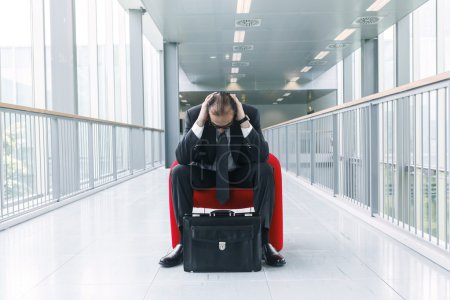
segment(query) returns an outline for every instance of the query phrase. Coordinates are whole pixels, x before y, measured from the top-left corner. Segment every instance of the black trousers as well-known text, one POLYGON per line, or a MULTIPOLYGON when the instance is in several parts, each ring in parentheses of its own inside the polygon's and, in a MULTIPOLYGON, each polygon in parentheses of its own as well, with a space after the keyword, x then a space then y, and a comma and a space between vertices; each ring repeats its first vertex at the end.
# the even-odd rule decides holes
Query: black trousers
MULTIPOLYGON (((263 219, 262 226, 268 230, 270 227, 274 203, 274 188, 273 167, 265 162, 263 163, 256 163, 243 166, 229 172, 228 176, 230 187, 253 188, 253 203, 255 210, 263 219)), ((178 227, 181 227, 183 223, 183 217, 185 213, 191 213, 193 208, 193 190, 209 188, 214 187, 216 182, 216 172, 211 170, 204 169, 197 166, 187 165, 177 165, 171 170, 172 190, 172 197, 173 205, 178 227)))

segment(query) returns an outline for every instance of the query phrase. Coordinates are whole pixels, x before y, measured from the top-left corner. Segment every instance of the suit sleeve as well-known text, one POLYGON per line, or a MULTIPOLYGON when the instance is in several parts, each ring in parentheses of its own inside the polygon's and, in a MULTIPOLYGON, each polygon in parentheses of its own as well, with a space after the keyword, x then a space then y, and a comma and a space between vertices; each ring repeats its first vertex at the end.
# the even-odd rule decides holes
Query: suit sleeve
POLYGON ((200 150, 196 147, 200 142, 202 140, 197 137, 192 129, 193 124, 197 120, 192 120, 188 110, 185 117, 185 131, 183 136, 176 149, 175 153, 178 163, 183 165, 187 165, 193 161, 198 153, 196 153, 200 150))
POLYGON ((257 110, 254 117, 252 121, 251 119, 251 124, 253 128, 248 135, 244 140, 244 146, 249 157, 251 162, 264 162, 268 159, 269 151, 268 143, 265 141, 264 136, 261 130, 260 123, 260 118, 259 113, 257 110))

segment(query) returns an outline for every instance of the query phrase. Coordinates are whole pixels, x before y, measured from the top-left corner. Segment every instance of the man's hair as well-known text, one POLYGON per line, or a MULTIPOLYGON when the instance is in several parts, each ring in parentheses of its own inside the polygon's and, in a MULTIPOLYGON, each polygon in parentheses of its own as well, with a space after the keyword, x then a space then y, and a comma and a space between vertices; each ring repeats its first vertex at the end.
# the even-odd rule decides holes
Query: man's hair
POLYGON ((237 106, 235 102, 229 93, 225 92, 220 92, 215 94, 214 94, 212 98, 208 103, 207 109, 212 115, 219 116, 225 115, 225 114, 229 111, 230 107, 235 115, 237 112, 237 106))

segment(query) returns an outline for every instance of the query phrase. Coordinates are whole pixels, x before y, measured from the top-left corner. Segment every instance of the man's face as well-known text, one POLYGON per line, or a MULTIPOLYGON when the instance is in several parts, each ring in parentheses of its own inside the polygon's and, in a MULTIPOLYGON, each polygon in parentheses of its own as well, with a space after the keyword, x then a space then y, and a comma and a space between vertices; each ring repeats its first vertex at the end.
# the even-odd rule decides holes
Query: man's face
POLYGON ((218 133, 223 133, 226 129, 232 125, 234 118, 234 111, 230 108, 229 108, 226 113, 226 114, 219 116, 212 114, 209 112, 210 121, 215 128, 220 132, 218 133))

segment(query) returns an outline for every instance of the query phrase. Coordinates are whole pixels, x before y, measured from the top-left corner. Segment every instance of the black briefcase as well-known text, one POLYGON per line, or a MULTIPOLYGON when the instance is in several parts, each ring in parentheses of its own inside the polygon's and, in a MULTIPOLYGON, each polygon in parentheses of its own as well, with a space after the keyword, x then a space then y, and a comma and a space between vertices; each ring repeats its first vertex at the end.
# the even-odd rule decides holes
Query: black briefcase
POLYGON ((257 271, 261 270, 261 217, 253 213, 235 213, 231 211, 214 211, 209 214, 197 214, 185 215, 183 221, 183 248, 184 270, 188 272, 244 272, 257 271))

